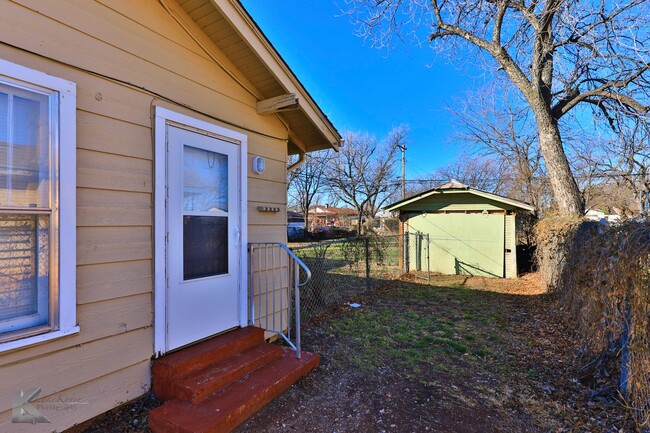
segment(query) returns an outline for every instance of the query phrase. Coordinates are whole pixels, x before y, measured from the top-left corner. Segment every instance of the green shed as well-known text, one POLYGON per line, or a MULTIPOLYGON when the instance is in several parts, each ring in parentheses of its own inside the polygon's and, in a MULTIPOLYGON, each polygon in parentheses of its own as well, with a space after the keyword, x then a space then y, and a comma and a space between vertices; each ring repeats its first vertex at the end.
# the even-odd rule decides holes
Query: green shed
POLYGON ((385 210, 399 212, 404 232, 424 234, 417 243, 410 242, 408 254, 411 263, 415 262, 416 250, 421 252, 428 237, 429 270, 446 274, 461 274, 513 278, 517 277, 516 232, 516 219, 517 213, 534 211, 534 207, 523 202, 472 188, 457 181, 452 181, 440 187, 429 190, 387 206, 385 210))

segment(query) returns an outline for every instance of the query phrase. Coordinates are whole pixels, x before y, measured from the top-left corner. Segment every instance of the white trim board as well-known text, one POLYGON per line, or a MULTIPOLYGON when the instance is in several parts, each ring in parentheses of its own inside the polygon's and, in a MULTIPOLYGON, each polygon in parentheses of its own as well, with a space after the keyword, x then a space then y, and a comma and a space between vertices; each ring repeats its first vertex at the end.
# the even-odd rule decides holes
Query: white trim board
POLYGON ((58 155, 58 183, 58 243, 59 253, 57 274, 58 272, 58 329, 42 334, 0 343, 0 352, 6 351, 41 343, 80 332, 77 322, 76 307, 77 292, 76 285, 76 229, 76 140, 77 136, 76 123, 76 84, 67 80, 50 75, 40 71, 0 59, 0 76, 17 83, 23 82, 29 87, 37 86, 58 93, 58 122, 53 125, 58 131, 57 148, 54 153, 58 155))
POLYGON ((154 355, 159 356, 165 353, 167 349, 166 340, 166 292, 167 288, 166 273, 166 234, 167 230, 166 211, 167 170, 166 161, 166 124, 175 124, 182 127, 190 128, 216 135, 225 140, 238 143, 240 150, 240 177, 239 181, 240 211, 240 247, 239 316, 240 326, 246 326, 248 322, 248 273, 247 258, 248 232, 247 209, 247 188, 248 166, 247 136, 238 132, 164 108, 156 106, 154 122, 154 261, 153 265, 154 277, 154 355))

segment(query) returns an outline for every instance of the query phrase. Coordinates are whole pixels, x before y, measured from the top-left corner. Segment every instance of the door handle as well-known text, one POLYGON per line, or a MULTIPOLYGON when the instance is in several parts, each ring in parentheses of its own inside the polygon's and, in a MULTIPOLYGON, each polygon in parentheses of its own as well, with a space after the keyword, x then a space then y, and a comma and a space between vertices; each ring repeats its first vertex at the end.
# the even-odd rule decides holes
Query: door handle
POLYGON ((234 229, 234 247, 239 247, 240 241, 240 230, 238 226, 235 226, 234 229))

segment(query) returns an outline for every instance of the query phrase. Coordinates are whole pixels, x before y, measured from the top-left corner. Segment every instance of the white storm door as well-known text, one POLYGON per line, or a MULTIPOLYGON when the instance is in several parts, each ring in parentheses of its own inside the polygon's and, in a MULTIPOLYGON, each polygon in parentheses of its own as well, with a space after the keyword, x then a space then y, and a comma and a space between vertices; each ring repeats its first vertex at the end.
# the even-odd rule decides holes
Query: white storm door
POLYGON ((240 217, 240 150, 237 144, 167 124, 167 186, 168 190, 166 262, 167 282, 166 316, 167 322, 167 349, 171 350, 234 327, 239 326, 240 274, 241 270, 240 217))

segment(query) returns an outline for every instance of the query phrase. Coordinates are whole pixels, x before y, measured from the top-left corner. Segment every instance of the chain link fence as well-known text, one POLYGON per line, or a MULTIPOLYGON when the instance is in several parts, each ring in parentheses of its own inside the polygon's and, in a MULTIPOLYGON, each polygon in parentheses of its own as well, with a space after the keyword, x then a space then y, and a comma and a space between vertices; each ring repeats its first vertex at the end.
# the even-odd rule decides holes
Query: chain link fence
POLYGON ((427 267, 428 260, 424 254, 428 253, 428 241, 423 241, 422 235, 406 233, 402 235, 372 236, 330 241, 300 246, 290 246, 292 250, 311 270, 312 278, 301 290, 301 322, 306 323, 323 313, 343 304, 358 301, 360 296, 366 296, 389 281, 396 279, 410 270, 422 270, 427 267), (420 254, 404 254, 404 252, 415 249, 420 254))

